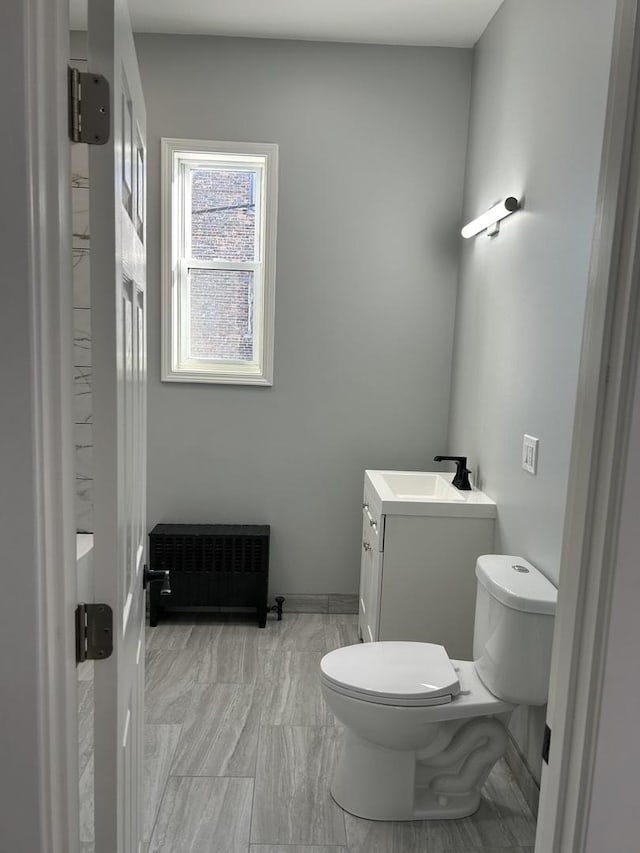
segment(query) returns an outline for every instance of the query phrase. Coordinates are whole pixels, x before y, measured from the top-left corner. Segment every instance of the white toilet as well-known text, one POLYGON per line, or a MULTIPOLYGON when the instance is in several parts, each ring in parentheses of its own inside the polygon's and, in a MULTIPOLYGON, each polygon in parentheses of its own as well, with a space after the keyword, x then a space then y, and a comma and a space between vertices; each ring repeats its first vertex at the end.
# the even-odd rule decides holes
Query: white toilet
POLYGON ((546 703, 557 590, 534 566, 518 556, 484 555, 476 563, 477 590, 474 632, 473 661, 450 660, 443 646, 427 643, 403 642, 376 642, 343 647, 324 656, 321 662, 321 686, 326 703, 345 728, 340 756, 331 787, 333 798, 345 811, 371 820, 407 820, 459 818, 473 814, 480 804, 480 790, 494 763, 506 752, 508 720, 516 704, 539 705, 546 703))

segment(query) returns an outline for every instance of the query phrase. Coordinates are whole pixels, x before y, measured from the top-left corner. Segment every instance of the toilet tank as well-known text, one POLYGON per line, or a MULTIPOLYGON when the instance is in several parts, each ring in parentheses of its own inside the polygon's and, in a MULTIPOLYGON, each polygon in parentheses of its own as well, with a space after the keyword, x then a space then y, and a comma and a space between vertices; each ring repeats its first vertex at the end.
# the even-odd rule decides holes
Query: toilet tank
POLYGON ((547 702, 554 620, 558 591, 541 572, 521 557, 504 555, 485 555, 478 558, 476 565, 477 588, 473 648, 475 669, 484 684, 496 697, 515 704, 541 705, 547 702))

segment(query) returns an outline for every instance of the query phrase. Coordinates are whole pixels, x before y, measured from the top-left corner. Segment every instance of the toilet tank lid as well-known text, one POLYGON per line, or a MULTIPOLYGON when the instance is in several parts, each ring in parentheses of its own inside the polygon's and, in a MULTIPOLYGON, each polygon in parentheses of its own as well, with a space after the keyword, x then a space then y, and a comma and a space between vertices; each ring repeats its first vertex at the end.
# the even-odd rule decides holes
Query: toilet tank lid
POLYGON ((557 589, 536 567, 519 555, 481 555, 476 562, 476 575, 480 584, 496 599, 508 607, 524 612, 543 614, 555 614, 557 599, 557 589))

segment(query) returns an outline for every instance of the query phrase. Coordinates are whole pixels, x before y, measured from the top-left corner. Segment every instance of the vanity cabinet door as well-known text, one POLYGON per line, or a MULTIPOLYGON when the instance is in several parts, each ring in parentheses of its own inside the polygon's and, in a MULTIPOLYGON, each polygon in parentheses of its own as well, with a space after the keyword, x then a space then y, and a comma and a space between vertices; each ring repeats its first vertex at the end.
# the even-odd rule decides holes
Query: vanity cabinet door
POLYGON ((379 546, 379 522, 373 520, 366 507, 363 512, 361 564, 359 603, 359 632, 361 639, 365 642, 371 642, 378 639, 380 608, 380 599, 383 555, 379 546))
POLYGON ((452 659, 472 660, 476 587, 475 564, 479 555, 493 553, 494 537, 494 518, 412 517, 386 515, 384 544, 384 569, 381 588, 377 640, 426 642, 444 645, 452 659))

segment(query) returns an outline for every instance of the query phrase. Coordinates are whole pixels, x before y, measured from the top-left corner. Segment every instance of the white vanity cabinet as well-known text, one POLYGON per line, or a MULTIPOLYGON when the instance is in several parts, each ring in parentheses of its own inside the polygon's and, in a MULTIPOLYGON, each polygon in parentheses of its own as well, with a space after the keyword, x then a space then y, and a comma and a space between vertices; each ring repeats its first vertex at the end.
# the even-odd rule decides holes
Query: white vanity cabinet
POLYGON ((416 472, 388 472, 366 471, 364 484, 359 616, 359 633, 364 642, 379 640, 411 640, 443 644, 453 659, 472 659, 472 646, 476 588, 475 563, 479 555, 493 552, 495 503, 479 490, 466 493, 451 488, 446 475, 416 472))
POLYGON ((385 521, 378 515, 375 519, 371 514, 366 498, 363 504, 362 547, 360 582, 359 605, 359 634, 364 641, 369 642, 379 639, 379 624, 383 553, 379 525, 385 521))

